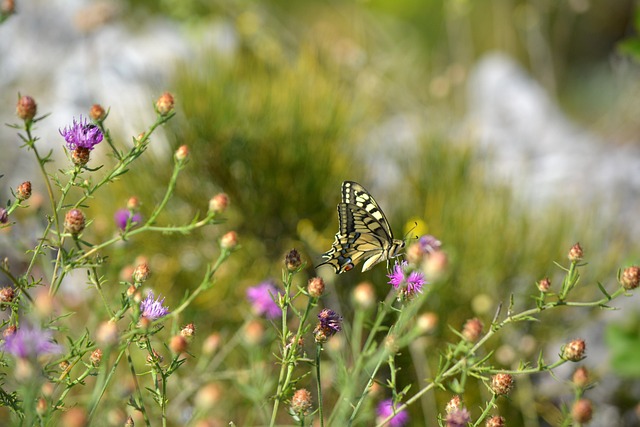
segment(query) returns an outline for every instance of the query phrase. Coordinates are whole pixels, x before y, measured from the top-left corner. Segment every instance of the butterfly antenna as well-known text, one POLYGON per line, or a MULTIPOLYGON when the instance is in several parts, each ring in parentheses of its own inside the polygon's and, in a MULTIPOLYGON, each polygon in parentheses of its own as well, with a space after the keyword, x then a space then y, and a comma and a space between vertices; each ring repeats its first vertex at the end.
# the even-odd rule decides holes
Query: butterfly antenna
MULTIPOLYGON (((417 228, 418 225, 417 222, 414 222, 414 226, 406 233, 403 239, 403 241, 407 241, 408 239, 409 234, 411 234, 414 229, 417 228)), ((418 239, 418 237, 417 235, 413 238, 418 239)))

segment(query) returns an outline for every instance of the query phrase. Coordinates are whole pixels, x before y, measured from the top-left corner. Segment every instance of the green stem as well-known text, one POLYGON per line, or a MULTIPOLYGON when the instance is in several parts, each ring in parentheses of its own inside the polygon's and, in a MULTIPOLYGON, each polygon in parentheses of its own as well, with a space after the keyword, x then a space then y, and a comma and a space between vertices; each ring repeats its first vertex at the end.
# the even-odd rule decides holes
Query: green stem
POLYGON ((320 355, 322 350, 322 344, 317 342, 316 347, 316 358, 315 362, 316 366, 317 386, 318 404, 318 410, 320 422, 320 426, 323 427, 324 425, 323 404, 321 384, 321 359, 320 355))

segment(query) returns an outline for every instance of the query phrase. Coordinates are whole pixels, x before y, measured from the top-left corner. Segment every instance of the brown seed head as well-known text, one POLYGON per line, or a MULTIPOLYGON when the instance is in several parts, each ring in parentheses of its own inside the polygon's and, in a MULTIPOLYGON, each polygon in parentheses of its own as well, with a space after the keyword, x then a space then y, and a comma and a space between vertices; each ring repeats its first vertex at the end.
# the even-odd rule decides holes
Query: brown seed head
POLYGON ((456 395, 454 395, 447 404, 445 408, 446 413, 448 414, 456 410, 458 410, 462 408, 462 402, 460 396, 456 395))
POLYGON ((194 336, 195 334, 196 329, 195 324, 192 322, 183 327, 180 332, 182 336, 186 338, 190 338, 194 336))
POLYGON ((301 257, 300 253, 295 249, 291 249, 285 256, 285 265, 287 269, 291 272, 295 271, 302 265, 301 257))
POLYGON ((98 348, 93 351, 90 356, 90 360, 91 364, 95 367, 99 366, 101 362, 103 354, 102 350, 98 348))
POLYGON ((83 212, 78 209, 69 210, 65 216, 64 226, 67 231, 73 235, 77 235, 83 231, 85 227, 85 217, 83 212))
POLYGON ((0 303, 11 303, 13 300, 15 296, 15 292, 13 288, 11 287, 5 287, 0 289, 0 303))
POLYGON ((106 114, 105 110, 102 106, 98 104, 93 104, 89 112, 89 114, 90 118, 94 121, 100 121, 104 119, 106 114))
POLYGON ((491 380, 491 388, 494 394, 499 395, 508 395, 511 390, 513 386, 513 379, 512 375, 504 373, 500 373, 493 376, 491 380))
POLYGON ((147 280, 151 273, 148 265, 145 261, 145 263, 139 264, 135 269, 132 275, 134 282, 138 284, 141 283, 145 282, 147 280))
POLYGON ((500 416, 493 416, 489 418, 488 418, 486 422, 485 427, 504 427, 506 424, 505 418, 500 416))
POLYGON ((307 415, 312 405, 312 399, 311 394, 308 390, 304 389, 297 389, 294 393, 291 399, 291 409, 293 413, 300 415, 307 415))
POLYGON ((468 319, 463 328, 462 334, 466 340, 473 343, 477 341, 480 337, 483 329, 483 325, 481 321, 477 318, 468 319))

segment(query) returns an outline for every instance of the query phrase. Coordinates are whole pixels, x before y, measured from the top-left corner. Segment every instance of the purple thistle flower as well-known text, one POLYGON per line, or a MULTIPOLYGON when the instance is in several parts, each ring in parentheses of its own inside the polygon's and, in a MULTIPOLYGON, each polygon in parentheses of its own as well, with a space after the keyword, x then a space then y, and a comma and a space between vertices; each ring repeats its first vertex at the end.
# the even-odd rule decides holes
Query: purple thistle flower
MULTIPOLYGON (((381 420, 385 419, 394 414, 394 408, 392 399, 387 399, 379 403, 377 407, 377 414, 379 419, 381 420)), ((402 427, 409 422, 409 414, 404 410, 400 410, 402 411, 397 412, 389 422, 388 426, 395 427, 402 427)))
POLYGON ((163 317, 169 313, 169 309, 163 305, 165 298, 160 299, 160 297, 156 300, 153 292, 149 292, 145 300, 140 303, 141 316, 145 317, 149 319, 154 320, 163 317))
POLYGON ((128 222, 133 226, 142 223, 142 215, 139 213, 135 213, 135 214, 130 211, 126 209, 119 209, 114 215, 114 220, 116 224, 121 230, 125 230, 128 222))
POLYGON ((458 408, 447 414, 446 421, 446 427, 466 427, 470 420, 471 419, 469 411, 465 408, 458 408))
POLYGON ((18 329, 14 334, 5 337, 5 341, 2 346, 2 350, 15 356, 21 358, 36 357, 43 354, 58 354, 62 352, 62 346, 52 342, 52 332, 47 330, 42 330, 38 328, 26 326, 18 329))
POLYGON ((269 281, 266 281, 247 289, 246 294, 248 300, 252 306, 253 310, 257 315, 266 317, 268 319, 273 319, 281 316, 282 312, 281 309, 274 300, 280 293, 280 292, 273 283, 269 281))
POLYGON ((392 274, 386 275, 391 279, 388 283, 392 285, 396 290, 401 285, 405 278, 404 269, 408 264, 405 260, 401 264, 395 263, 392 274))
POLYGON ((411 269, 406 261, 399 264, 396 262, 392 273, 386 276, 390 278, 389 282, 398 292, 398 299, 410 299, 417 294, 422 292, 422 288, 427 282, 425 278, 424 273, 418 270, 414 270, 407 274, 411 269))
POLYGON ((318 326, 323 329, 332 331, 332 335, 336 333, 341 331, 341 327, 342 317, 331 309, 325 308, 318 314, 319 323, 318 326))
POLYGON ((59 130, 60 134, 64 137, 68 149, 73 151, 80 147, 91 150, 99 143, 103 140, 103 135, 100 129, 96 126, 90 123, 84 118, 81 115, 79 121, 73 118, 73 125, 63 129, 59 130))
POLYGON ((429 254, 440 250, 442 243, 432 235, 423 235, 419 240, 420 247, 425 253, 429 254))
POLYGON ((406 289, 408 294, 413 295, 422 292, 422 287, 426 282, 425 278, 423 273, 419 271, 413 271, 409 276, 407 280, 407 285, 406 289))

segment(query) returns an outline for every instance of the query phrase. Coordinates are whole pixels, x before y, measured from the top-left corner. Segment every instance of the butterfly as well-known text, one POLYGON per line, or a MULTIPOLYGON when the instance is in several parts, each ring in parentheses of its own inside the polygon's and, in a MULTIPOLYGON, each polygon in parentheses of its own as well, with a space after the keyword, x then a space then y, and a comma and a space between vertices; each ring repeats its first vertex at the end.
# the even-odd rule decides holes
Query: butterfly
POLYGON ((371 194, 361 185, 352 181, 344 181, 341 188, 342 200, 338 205, 339 229, 331 249, 322 255, 325 261, 318 265, 331 265, 337 274, 349 271, 362 261, 364 261, 362 272, 367 271, 379 262, 395 258, 406 243, 402 240, 394 239, 390 226, 383 212, 371 194))

